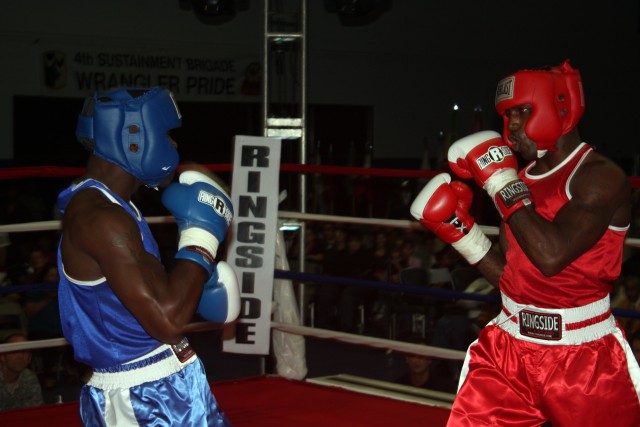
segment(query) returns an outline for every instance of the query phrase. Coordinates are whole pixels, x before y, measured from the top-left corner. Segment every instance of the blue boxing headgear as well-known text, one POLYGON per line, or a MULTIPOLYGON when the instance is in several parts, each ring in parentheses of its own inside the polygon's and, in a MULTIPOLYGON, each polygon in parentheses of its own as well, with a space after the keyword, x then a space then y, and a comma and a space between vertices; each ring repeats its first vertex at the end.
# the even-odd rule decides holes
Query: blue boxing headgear
POLYGON ((161 87, 151 88, 121 88, 87 97, 77 123, 76 134, 79 141, 95 155, 109 162, 117 165, 140 180, 148 187, 156 187, 164 180, 173 173, 179 162, 178 152, 170 140, 167 131, 181 127, 181 115, 170 92, 161 87))

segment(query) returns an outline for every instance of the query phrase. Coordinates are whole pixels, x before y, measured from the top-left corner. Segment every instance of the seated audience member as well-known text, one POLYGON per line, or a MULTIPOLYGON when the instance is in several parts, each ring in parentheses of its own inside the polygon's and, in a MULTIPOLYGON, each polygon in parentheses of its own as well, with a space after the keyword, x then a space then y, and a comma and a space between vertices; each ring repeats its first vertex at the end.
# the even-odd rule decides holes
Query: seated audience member
POLYGON ((388 240, 387 232, 384 230, 379 230, 375 233, 374 240, 374 246, 372 249, 372 276, 373 280, 382 281, 384 282, 389 281, 390 261, 391 253, 391 246, 388 240))
MULTIPOLYGON (((624 268, 618 282, 621 289, 620 294, 611 305, 613 307, 625 310, 638 310, 640 307, 640 272, 636 266, 632 268, 624 268)), ((630 335, 640 330, 640 319, 620 316, 616 319, 627 335, 630 335)))
MULTIPOLYGON (((455 394, 457 387, 456 381, 452 373, 445 364, 432 364, 432 360, 429 356, 405 353, 405 362, 407 366, 407 371, 394 382, 401 384, 437 391, 455 394)), ((427 345, 426 339, 416 338, 411 341, 417 344, 427 345)))
POLYGON ((7 260, 9 248, 8 248, 11 244, 9 234, 4 232, 0 232, 0 286, 7 286, 10 282, 7 270, 7 260))
POLYGON ((400 274, 406 267, 406 263, 402 256, 402 252, 400 248, 394 245, 390 250, 390 257, 387 277, 389 282, 400 283, 400 274))
MULTIPOLYGON (((320 284, 315 295, 315 319, 317 327, 327 329, 334 329, 338 328, 337 302, 342 291, 345 287, 344 285, 324 284, 320 284)), ((326 236, 328 240, 323 252, 323 274, 344 277, 348 274, 348 269, 343 260, 347 252, 347 230, 343 227, 335 227, 330 234, 326 236)))
MULTIPOLYGON (((29 336, 33 339, 47 339, 61 337, 62 333, 58 303, 58 294, 56 289, 47 289, 40 291, 31 291, 27 292, 24 298, 24 309, 26 314, 29 319, 29 336)), ((59 277, 58 266, 54 263, 49 263, 43 268, 41 273, 36 278, 36 283, 52 284, 53 283, 57 284, 59 277)))
MULTIPOLYGON (((58 300, 58 293, 56 289, 35 290, 23 293, 24 311, 28 319, 28 336, 33 340, 39 340, 63 337, 58 300)), ((43 387, 48 390, 53 387, 60 372, 62 355, 70 349, 63 347, 51 347, 39 349, 33 352, 35 371, 38 376, 43 387)), ((35 283, 57 284, 59 277, 58 266, 54 263, 49 263, 40 269, 40 273, 35 278, 35 283)))
POLYGON ((45 270, 50 263, 55 263, 55 259, 52 257, 52 253, 49 249, 46 244, 38 245, 40 244, 35 244, 30 249, 27 255, 27 259, 25 260, 24 269, 20 274, 18 279, 18 283, 30 285, 40 283, 45 273, 45 270))
MULTIPOLYGON (((363 321, 359 316, 359 307, 370 313, 370 308, 375 297, 375 292, 362 287, 354 286, 347 286, 342 289, 337 301, 339 322, 339 327, 342 331, 354 333, 361 333, 364 326, 363 321)), ((346 269, 342 277, 352 277, 360 279, 371 279, 372 269, 373 265, 371 251, 365 247, 363 234, 361 230, 351 230, 347 235, 347 242, 346 251, 341 261, 346 269)))
MULTIPOLYGON (((41 387, 37 377, 29 368, 31 361, 31 351, 20 350, 22 351, 15 351, 0 353, 0 410, 12 409, 35 406, 43 404, 43 397, 41 387)), ((10 335, 3 340, 3 343, 15 343, 28 341, 24 335, 15 333, 10 335)))

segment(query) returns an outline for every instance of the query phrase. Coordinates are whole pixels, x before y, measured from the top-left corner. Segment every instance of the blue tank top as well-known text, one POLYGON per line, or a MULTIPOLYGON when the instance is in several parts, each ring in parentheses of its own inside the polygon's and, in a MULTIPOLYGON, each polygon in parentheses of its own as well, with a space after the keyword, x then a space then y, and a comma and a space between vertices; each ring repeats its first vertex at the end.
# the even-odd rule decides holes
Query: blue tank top
MULTIPOLYGON (((118 365, 143 356, 161 345, 159 341, 149 335, 113 292, 105 278, 89 282, 75 280, 67 276, 62 261, 61 248, 59 244, 57 257, 60 274, 59 291, 59 303, 61 320, 64 337, 73 346, 75 359, 93 368, 106 368, 118 365)), ((145 249, 159 259, 158 246, 146 222, 134 205, 126 202, 113 193, 102 183, 89 179, 73 185, 58 194, 58 207, 63 212, 73 196, 83 189, 92 188, 100 190, 109 200, 119 205, 133 217, 139 228, 145 249)))

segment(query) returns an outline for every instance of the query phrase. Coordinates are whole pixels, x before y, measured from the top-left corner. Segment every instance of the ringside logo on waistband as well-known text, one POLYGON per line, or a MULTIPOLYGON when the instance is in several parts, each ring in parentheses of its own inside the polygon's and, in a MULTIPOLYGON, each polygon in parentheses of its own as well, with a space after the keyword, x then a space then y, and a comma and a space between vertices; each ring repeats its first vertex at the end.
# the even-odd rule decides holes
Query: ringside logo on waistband
POLYGON ((189 343, 187 338, 183 338, 180 343, 171 346, 174 353, 180 362, 183 363, 195 355, 195 353, 189 343))
POLYGON ((558 340, 562 339, 562 318, 560 314, 552 314, 536 312, 525 310, 519 311, 519 319, 520 333, 521 335, 544 340, 558 340))

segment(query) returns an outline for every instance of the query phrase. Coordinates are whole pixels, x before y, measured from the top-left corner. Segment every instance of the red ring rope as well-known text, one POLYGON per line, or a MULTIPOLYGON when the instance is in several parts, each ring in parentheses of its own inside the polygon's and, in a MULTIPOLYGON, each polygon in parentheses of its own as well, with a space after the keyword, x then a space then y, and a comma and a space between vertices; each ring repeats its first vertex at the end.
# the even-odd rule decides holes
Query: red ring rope
MULTIPOLYGON (((311 174, 342 175, 365 176, 376 176, 410 178, 430 178, 443 171, 425 170, 395 169, 352 167, 297 164, 285 163, 281 165, 281 171, 286 172, 293 172, 311 174)), ((0 180, 29 178, 36 177, 74 177, 81 176, 86 168, 72 167, 44 166, 32 166, 30 167, 17 167, 0 169, 0 180)), ((232 164, 206 164, 202 166, 213 172, 228 172, 232 170, 232 164)), ((633 188, 640 188, 640 177, 628 177, 633 188)), ((178 166, 178 170, 182 169, 178 166)))

